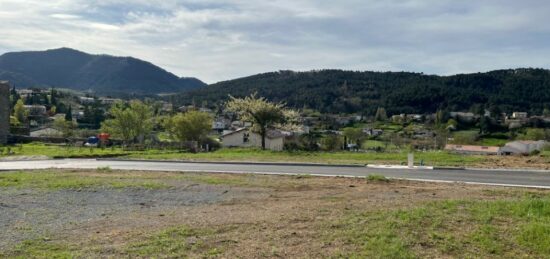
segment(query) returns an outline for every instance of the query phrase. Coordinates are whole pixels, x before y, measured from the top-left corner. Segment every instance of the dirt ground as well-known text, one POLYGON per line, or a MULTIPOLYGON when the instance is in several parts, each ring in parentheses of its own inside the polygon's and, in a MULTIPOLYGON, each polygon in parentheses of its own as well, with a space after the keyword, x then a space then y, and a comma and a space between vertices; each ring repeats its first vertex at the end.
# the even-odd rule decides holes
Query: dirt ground
POLYGON ((496 168, 518 168, 522 169, 529 168, 544 170, 550 170, 550 157, 548 157, 537 155, 539 156, 487 156, 485 160, 476 165, 473 165, 473 167, 496 168))
MULTIPOLYGON (((212 174, 198 174, 190 173, 118 172, 112 174, 140 175, 162 180, 169 184, 169 188, 155 189, 129 188, 117 189, 102 187, 75 189, 44 190, 24 188, 0 188, 0 250, 8 251, 25 240, 44 238, 51 242, 68 243, 81 248, 85 257, 111 257, 116 258, 126 256, 124 248, 163 230, 184 225, 193 229, 204 230, 210 234, 191 236, 185 240, 190 244, 201 244, 201 248, 191 251, 190 257, 201 257, 213 249, 218 249, 217 256, 224 258, 320 258, 338 254, 349 247, 345 244, 331 242, 319 237, 327 235, 327 225, 338 220, 350 211, 375 211, 409 207, 430 201, 460 199, 494 200, 508 195, 514 189, 455 184, 443 184, 403 181, 369 181, 365 179, 343 178, 326 178, 303 176, 279 176, 212 174)), ((95 174, 95 171, 79 172, 84 177, 95 174)))

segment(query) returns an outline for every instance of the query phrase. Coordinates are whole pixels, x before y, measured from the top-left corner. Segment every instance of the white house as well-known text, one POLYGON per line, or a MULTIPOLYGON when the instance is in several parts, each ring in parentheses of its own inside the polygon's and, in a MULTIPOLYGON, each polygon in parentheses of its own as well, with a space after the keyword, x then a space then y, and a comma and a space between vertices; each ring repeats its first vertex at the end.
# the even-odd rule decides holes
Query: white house
MULTIPOLYGON (((261 148, 262 144, 262 140, 261 136, 257 133, 253 132, 247 128, 241 128, 234 131, 224 134, 221 138, 223 147, 257 147, 261 148)), ((282 132, 275 130, 270 130, 267 134, 265 141, 266 149, 277 151, 282 151, 284 147, 284 142, 285 136, 282 132)))

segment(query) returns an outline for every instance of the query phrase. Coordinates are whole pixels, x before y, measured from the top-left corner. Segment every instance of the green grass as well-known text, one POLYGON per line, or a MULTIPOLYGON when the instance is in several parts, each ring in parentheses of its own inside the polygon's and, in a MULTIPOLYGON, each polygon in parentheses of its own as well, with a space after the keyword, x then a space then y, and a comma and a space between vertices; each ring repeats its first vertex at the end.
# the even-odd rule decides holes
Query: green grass
MULTIPOLYGON (((317 163, 340 164, 372 164, 376 163, 391 164, 401 164, 407 161, 407 152, 397 152, 393 153, 387 152, 370 152, 366 153, 354 152, 319 152, 285 151, 279 152, 266 150, 264 151, 256 149, 222 149, 217 151, 209 153, 165 153, 133 154, 128 156, 129 158, 171 160, 217 161, 246 161, 269 162, 304 162, 317 163)), ((418 163, 422 159, 426 165, 451 166, 457 166, 470 165, 484 160, 484 156, 469 156, 437 151, 421 152, 415 153, 415 158, 418 163)))
MULTIPOLYGON (((319 227, 321 234, 316 242, 332 243, 342 249, 335 257, 346 258, 527 258, 547 258, 550 254, 550 198, 546 196, 540 197, 525 197, 492 201, 458 200, 436 201, 405 209, 370 211, 351 210, 340 220, 321 223, 319 227)), ((228 231, 223 229, 194 229, 184 225, 167 229, 149 235, 132 237, 125 245, 109 252, 118 256, 134 258, 185 258, 198 256, 202 258, 223 256, 225 245, 216 241, 216 235, 228 231)), ((89 254, 97 256, 100 251, 95 251, 93 246, 84 246, 45 239, 26 241, 1 256, 21 258, 71 258, 89 254)), ((339 197, 329 196, 324 198, 337 202, 339 197)), ((229 226, 229 231, 239 231, 237 226, 229 226)))
MULTIPOLYGON (((187 258, 192 254, 203 254, 202 258, 214 257, 222 253, 221 247, 215 247, 209 244, 205 243, 202 239, 215 233, 212 231, 192 229, 186 226, 180 226, 171 228, 143 237, 136 238, 132 240, 125 245, 110 252, 116 254, 120 257, 127 258, 187 258)), ((26 240, 13 249, 4 253, 0 252, 0 257, 19 258, 88 258, 99 257, 97 253, 102 249, 91 247, 84 247, 70 242, 52 241, 45 238, 40 239, 26 240)))
POLYGON ((390 180, 384 176, 382 175, 370 174, 372 175, 370 175, 365 178, 369 181, 376 182, 389 182, 390 180))
MULTIPOLYGON (((118 156, 125 155, 131 153, 125 151, 120 148, 108 148, 102 149, 98 148, 78 147, 54 145, 48 145, 41 143, 31 143, 29 144, 23 144, 11 147, 11 151, 14 153, 13 156, 46 156, 52 158, 72 158, 79 157, 83 158, 90 157, 99 157, 118 156)), ((5 154, 0 154, 0 157, 4 157, 8 155, 4 153, 5 154)))
POLYGON ((507 143, 511 141, 506 139, 492 138, 481 138, 480 140, 476 142, 476 144, 484 146, 503 146, 507 143))
POLYGON ((370 212, 354 212, 337 224, 332 224, 332 228, 328 235, 330 242, 340 242, 358 248, 340 256, 350 258, 409 258, 428 257, 483 258, 548 258, 550 254, 550 199, 531 197, 514 200, 484 201, 444 201, 434 202, 418 207, 407 209, 370 212))
MULTIPOLYGON (((401 164, 407 161, 407 152, 370 152, 366 153, 352 152, 336 152, 274 151, 254 149, 234 148, 225 148, 214 152, 204 153, 194 153, 165 150, 127 151, 117 148, 108 148, 107 149, 68 147, 33 143, 13 147, 12 150, 16 155, 25 156, 44 156, 55 158, 100 157, 118 156, 123 158, 140 159, 179 160, 206 161, 241 161, 264 162, 302 162, 317 163, 340 164, 401 164)), ((454 154, 440 151, 417 152, 414 157, 418 163, 423 160, 425 165, 448 166, 458 166, 471 165, 484 160, 484 156, 474 156, 454 154)), ((374 145, 381 144, 377 142, 368 142, 374 145)))
POLYGON ((177 227, 162 231, 146 238, 145 240, 132 243, 126 246, 121 253, 131 258, 139 257, 144 258, 158 257, 160 254, 164 258, 187 258, 191 252, 194 253, 198 253, 208 255, 204 257, 214 256, 222 252, 220 249, 216 247, 212 248, 200 239, 213 234, 213 232, 209 231, 192 229, 186 226, 177 227), (191 238, 195 240, 192 241, 188 240, 191 238))
POLYGON ((153 179, 141 178, 131 174, 111 176, 106 171, 98 171, 98 173, 93 175, 85 175, 63 171, 53 172, 55 171, 41 171, 25 172, 10 172, 0 174, 0 187, 27 188, 47 189, 51 190, 68 189, 99 188, 97 187, 124 188, 141 188, 154 189, 169 187, 161 182, 153 179))
POLYGON ((12 251, 6 252, 0 252, 0 257, 5 258, 48 258, 63 259, 76 258, 80 256, 80 253, 78 247, 73 245, 63 244, 62 243, 49 241, 48 239, 35 239, 33 240, 26 240, 17 246, 12 251))

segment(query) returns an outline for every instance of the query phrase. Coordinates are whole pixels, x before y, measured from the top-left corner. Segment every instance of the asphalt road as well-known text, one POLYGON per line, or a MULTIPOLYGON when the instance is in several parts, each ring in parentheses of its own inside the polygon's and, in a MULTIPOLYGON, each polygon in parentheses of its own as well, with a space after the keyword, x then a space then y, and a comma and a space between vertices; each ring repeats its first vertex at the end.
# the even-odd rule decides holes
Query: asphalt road
POLYGON ((286 175, 291 174, 308 174, 320 176, 364 177, 373 174, 383 175, 389 178, 442 182, 459 182, 463 183, 538 188, 545 188, 550 189, 550 172, 519 171, 503 170, 499 171, 491 170, 450 170, 398 169, 334 166, 300 165, 254 164, 216 163, 157 162, 147 161, 123 161, 84 159, 65 159, 63 160, 19 161, 12 161, 0 162, 0 170, 26 170, 56 168, 75 169, 95 169, 101 167, 110 167, 111 169, 130 170, 161 171, 200 172, 241 173, 276 174, 286 175))

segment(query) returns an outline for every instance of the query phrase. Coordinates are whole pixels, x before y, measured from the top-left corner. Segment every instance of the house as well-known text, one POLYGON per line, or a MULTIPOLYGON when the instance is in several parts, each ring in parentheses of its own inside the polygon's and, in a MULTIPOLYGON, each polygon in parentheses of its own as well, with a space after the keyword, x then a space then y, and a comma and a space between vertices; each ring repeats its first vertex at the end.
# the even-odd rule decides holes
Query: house
POLYGON ((528 113, 526 112, 513 112, 511 118, 514 119, 527 119, 528 117, 528 113))
POLYGON ((224 132, 224 130, 228 129, 228 128, 230 124, 230 120, 223 118, 218 118, 212 122, 212 130, 218 132, 216 133, 220 133, 224 132))
POLYGON ((203 108, 199 108, 199 110, 200 112, 209 113, 211 114, 214 113, 212 109, 201 107, 203 108))
MULTIPOLYGON (((252 131, 248 128, 241 128, 234 131, 225 134, 221 136, 222 146, 227 147, 262 147, 262 140, 261 135, 252 131)), ((266 150, 267 149, 275 151, 283 151, 284 145, 285 135, 281 132, 277 130, 270 130, 267 134, 265 141, 266 150)))
POLYGON ((95 99, 91 97, 80 97, 79 99, 81 104, 93 104, 95 101, 95 99))
POLYGON ((500 148, 496 146, 487 146, 465 145, 460 145, 449 144, 445 145, 445 150, 455 153, 464 154, 475 154, 492 155, 496 155, 500 153, 500 148))
POLYGON ((171 103, 166 102, 162 102, 162 104, 161 111, 164 112, 172 112, 174 108, 173 109, 173 104, 171 103))
POLYGON ((538 140, 540 141, 516 141, 510 142, 506 144, 501 148, 499 153, 503 155, 528 155, 535 151, 540 151, 545 147, 547 143, 542 140, 538 140))
POLYGON ((436 136, 435 132, 434 132, 430 130, 425 129, 421 129, 419 130, 415 130, 413 134, 413 138, 418 139, 424 139, 433 138, 436 136))
POLYGON ((379 136, 383 134, 383 130, 381 129, 364 128, 363 127, 362 132, 367 135, 374 137, 379 136))
POLYGON ((468 112, 450 112, 450 117, 456 119, 457 121, 469 123, 474 122, 477 118, 477 117, 474 113, 468 112))
POLYGON ((117 102, 122 102, 122 100, 121 99, 107 98, 100 98, 99 100, 102 104, 107 105, 112 105, 116 103, 117 102))
POLYGON ((45 116, 47 111, 47 110, 46 106, 42 105, 24 105, 24 108, 29 112, 29 116, 45 116))

